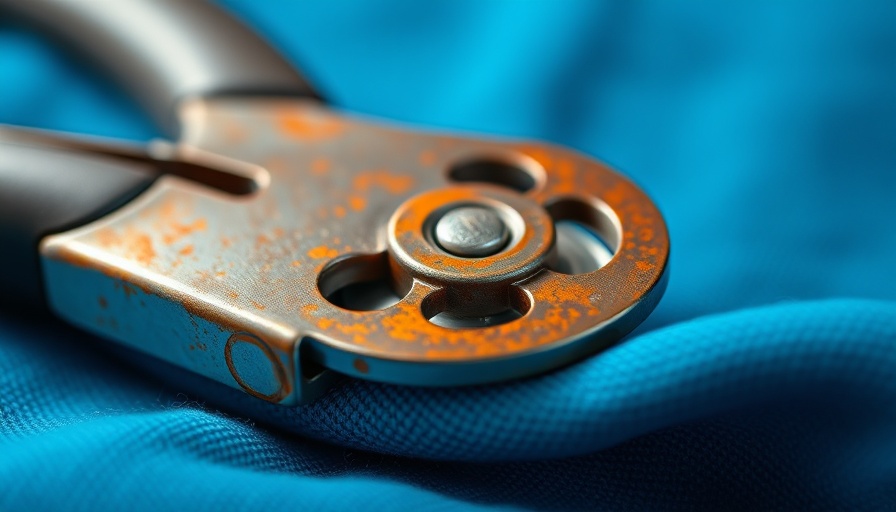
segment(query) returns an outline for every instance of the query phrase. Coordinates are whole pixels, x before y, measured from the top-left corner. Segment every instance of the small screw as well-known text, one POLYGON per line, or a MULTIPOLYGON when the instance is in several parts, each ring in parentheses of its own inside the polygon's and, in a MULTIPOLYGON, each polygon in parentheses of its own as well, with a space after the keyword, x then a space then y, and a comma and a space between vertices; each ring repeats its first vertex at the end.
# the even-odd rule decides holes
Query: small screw
POLYGON ((482 206, 460 206, 446 213, 438 221, 435 227, 435 240, 442 249, 456 256, 471 258, 482 257, 492 255, 500 251, 507 243, 509 236, 509 232, 499 216, 493 209, 482 206))

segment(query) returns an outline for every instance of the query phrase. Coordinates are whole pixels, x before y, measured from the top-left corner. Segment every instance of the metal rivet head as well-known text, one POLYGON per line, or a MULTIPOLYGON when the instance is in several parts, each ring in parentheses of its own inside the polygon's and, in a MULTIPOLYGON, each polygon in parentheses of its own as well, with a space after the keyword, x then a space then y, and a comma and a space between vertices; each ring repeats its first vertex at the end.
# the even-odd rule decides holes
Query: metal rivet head
POLYGON ((508 230, 498 214, 490 208, 482 206, 460 206, 444 214, 437 222, 435 228, 435 240, 442 249, 456 256, 472 258, 492 255, 500 251, 507 243, 509 236, 508 230))

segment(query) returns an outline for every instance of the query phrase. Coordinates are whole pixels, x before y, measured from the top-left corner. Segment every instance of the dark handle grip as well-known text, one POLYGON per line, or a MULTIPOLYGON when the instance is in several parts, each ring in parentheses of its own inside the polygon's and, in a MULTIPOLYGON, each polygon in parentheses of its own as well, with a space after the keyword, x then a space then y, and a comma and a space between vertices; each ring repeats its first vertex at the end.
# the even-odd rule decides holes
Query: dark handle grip
POLYGON ((300 76, 287 61, 258 36, 219 7, 201 0, 0 0, 0 4, 34 22, 85 52, 113 74, 154 116, 168 135, 178 135, 176 112, 178 103, 187 97, 229 94, 287 95, 317 97, 307 81, 300 76))
POLYGON ((118 207, 149 186, 156 177, 145 164, 115 161, 90 155, 20 145, 0 140, 0 293, 0 303, 21 306, 37 305, 43 303, 43 289, 37 248, 40 240, 45 235, 87 223, 118 207))

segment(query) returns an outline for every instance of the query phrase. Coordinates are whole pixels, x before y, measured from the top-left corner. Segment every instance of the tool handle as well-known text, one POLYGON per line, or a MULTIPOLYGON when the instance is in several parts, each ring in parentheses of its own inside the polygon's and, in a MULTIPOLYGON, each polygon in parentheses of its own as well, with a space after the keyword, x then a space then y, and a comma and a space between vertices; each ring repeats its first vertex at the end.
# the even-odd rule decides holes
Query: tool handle
POLYGON ((118 162, 89 155, 9 143, 0 140, 0 249, 0 302, 18 306, 35 306, 43 303, 43 289, 38 250, 38 245, 43 236, 84 224, 98 218, 128 201, 151 184, 156 176, 140 163, 118 162))
POLYGON ((310 85, 287 61, 262 39, 222 9, 203 0, 0 0, 0 5, 34 22, 96 60, 129 90, 157 120, 168 135, 178 136, 177 105, 187 97, 230 94, 249 95, 281 95, 317 97, 310 85))

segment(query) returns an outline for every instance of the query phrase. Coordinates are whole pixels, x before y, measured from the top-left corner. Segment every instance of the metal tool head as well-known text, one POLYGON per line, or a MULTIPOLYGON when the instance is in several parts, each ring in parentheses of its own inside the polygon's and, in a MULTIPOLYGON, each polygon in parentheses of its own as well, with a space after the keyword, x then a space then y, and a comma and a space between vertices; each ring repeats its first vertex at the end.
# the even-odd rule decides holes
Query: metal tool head
POLYGON ((291 99, 216 98, 186 102, 182 109, 182 141, 171 150, 182 157, 226 167, 245 181, 245 194, 227 193, 177 176, 165 175, 131 203, 95 223, 44 239, 42 253, 50 304, 71 321, 270 401, 290 404, 312 398, 327 383, 327 369, 361 378, 397 383, 441 386, 492 382, 541 372, 595 352, 619 340, 652 310, 664 289, 669 243, 663 219, 649 198, 629 180, 582 154, 547 144, 478 139, 422 133, 345 116, 310 101, 291 99))
POLYGON ((272 402, 290 404, 312 400, 340 374, 393 383, 442 386, 492 382, 535 374, 579 359, 615 343, 651 312, 664 290, 670 242, 656 206, 631 181, 586 156, 553 145, 433 134, 343 115, 326 107, 305 78, 261 38, 210 2, 169 0, 117 0, 113 6, 85 0, 0 0, 0 4, 85 51, 125 84, 175 140, 143 148, 0 129, 0 140, 18 156, 5 162, 18 185, 0 189, 0 224, 17 225, 20 210, 30 212, 34 221, 0 239, 14 242, 14 261, 31 263, 23 278, 0 276, 0 284, 29 285, 31 298, 44 299, 59 316, 96 333, 272 402), (65 166, 68 186, 46 191, 42 180, 65 166), (100 193, 83 193, 78 177, 108 181, 100 193), (41 266, 34 265, 33 249, 39 239, 41 266))

